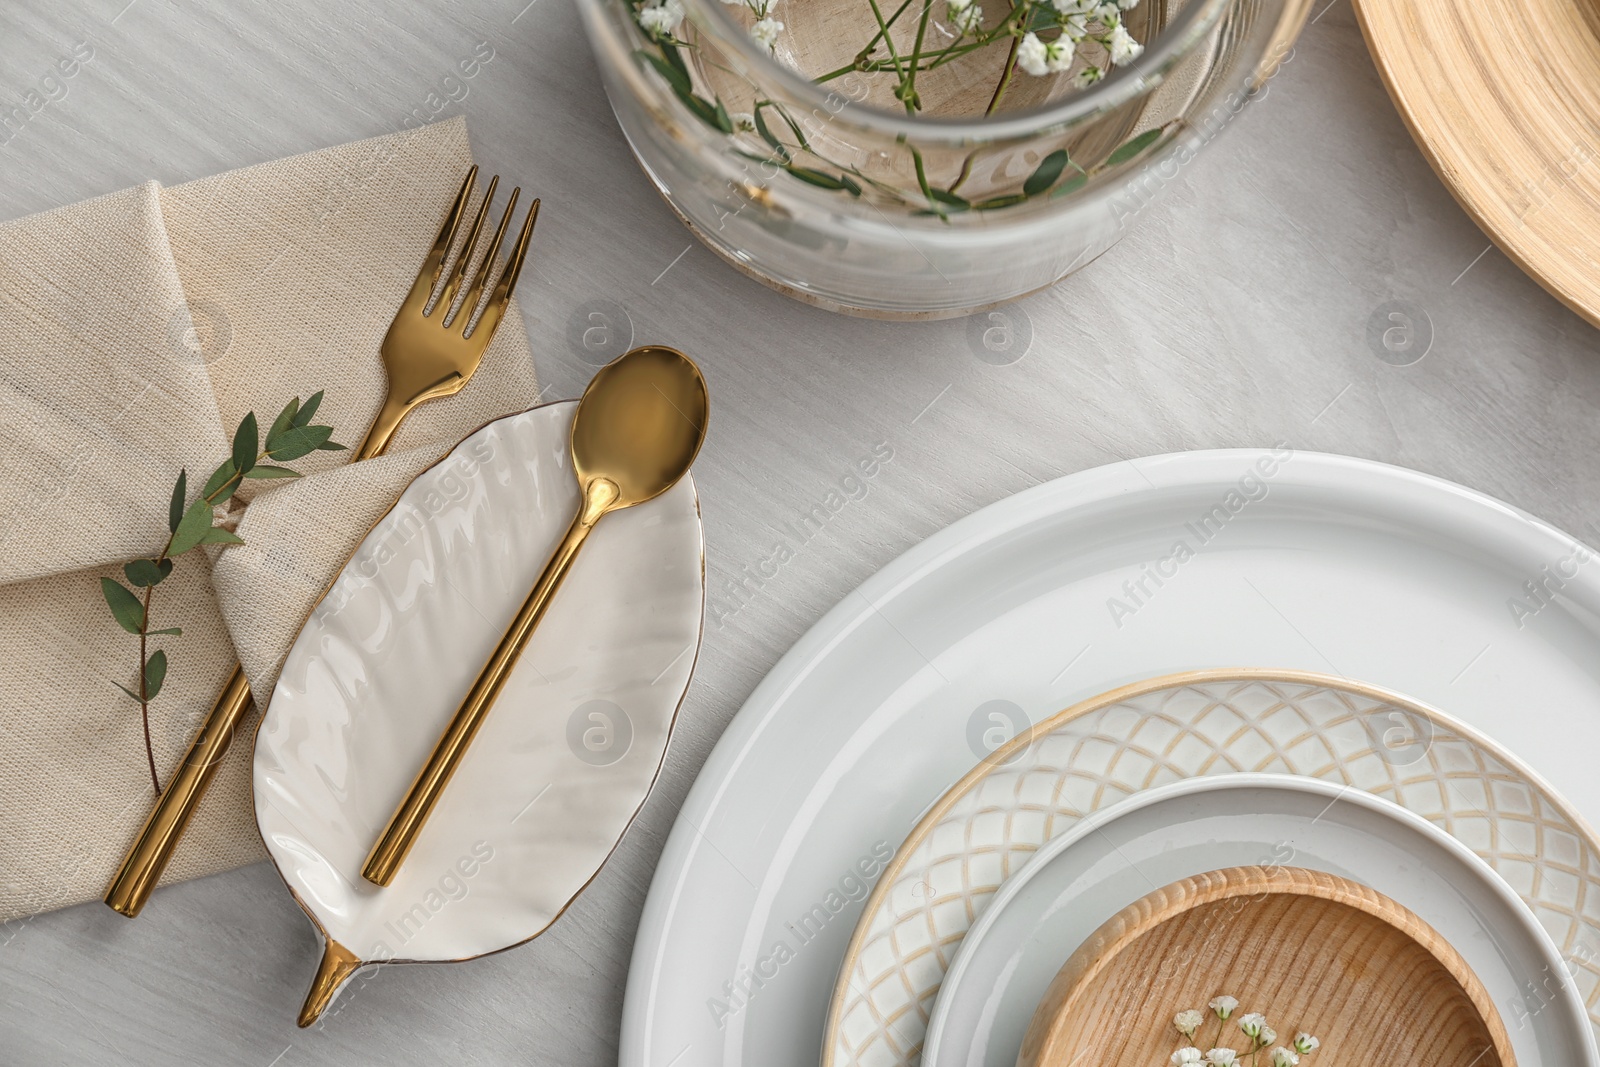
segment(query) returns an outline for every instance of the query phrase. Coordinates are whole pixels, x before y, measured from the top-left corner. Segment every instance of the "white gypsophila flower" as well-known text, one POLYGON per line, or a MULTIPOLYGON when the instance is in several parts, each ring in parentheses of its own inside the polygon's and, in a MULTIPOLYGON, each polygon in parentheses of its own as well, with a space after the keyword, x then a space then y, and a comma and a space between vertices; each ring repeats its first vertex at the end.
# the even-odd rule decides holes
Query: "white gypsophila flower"
POLYGON ((1236 1067, 1238 1061, 1236 1052, 1228 1048, 1212 1048, 1206 1055, 1206 1062, 1214 1067, 1236 1067))
POLYGON ((1263 1025, 1259 1034, 1256 1039, 1257 1044, 1262 1047, 1272 1044, 1277 1041, 1278 1035, 1276 1031, 1270 1026, 1263 1025))
POLYGON ((1063 37, 1076 45, 1088 36, 1088 16, 1079 14, 1068 16, 1060 21, 1063 37))
POLYGON ((1085 15, 1092 11, 1102 0, 1051 0, 1052 7, 1059 13, 1065 15, 1085 15))
POLYGON ((641 26, 652 34, 660 36, 670 36, 682 22, 685 12, 680 0, 662 0, 640 10, 638 14, 638 20, 641 26))
POLYGON ((1018 46, 1016 58, 1018 65, 1030 75, 1043 76, 1048 73, 1046 45, 1032 32, 1028 32, 1018 46))
POLYGON ((946 6, 948 15, 953 18, 972 3, 972 0, 947 0, 946 6))
POLYGON ((757 128, 753 114, 747 113, 733 113, 730 117, 734 130, 738 132, 756 132, 757 128))
POLYGON ((1074 86, 1081 89, 1089 87, 1103 79, 1105 73, 1100 67, 1090 65, 1084 68, 1075 75, 1073 81, 1074 86))
POLYGON ((751 35, 760 44, 770 50, 774 48, 778 35, 785 27, 781 21, 768 17, 757 21, 751 29, 751 35))
POLYGON ((1046 44, 1047 60, 1047 70, 1052 73, 1060 73, 1070 69, 1076 59, 1076 48, 1070 40, 1063 38, 1059 38, 1046 44))
POLYGON ((1269 1055, 1271 1067, 1297 1067, 1300 1061, 1298 1056, 1293 1050, 1280 1046, 1271 1050, 1269 1055))
POLYGON ((952 13, 952 26, 962 35, 976 33, 981 28, 982 18, 982 10, 980 5, 970 4, 952 13))
POLYGON ((1266 1024, 1266 1018, 1259 1013, 1249 1013, 1239 1019, 1237 1025, 1244 1034, 1252 1039, 1258 1038, 1266 1024))
POLYGON ((1187 1037, 1193 1037, 1195 1033, 1203 1023, 1205 1017, 1200 1010, 1190 1009, 1178 1013, 1174 1018, 1174 1026, 1187 1037))
POLYGON ((1098 5, 1092 12, 1094 16, 1108 27, 1118 24, 1120 20, 1120 8, 1113 2, 1106 2, 1098 5))
POLYGON ((1307 1033, 1303 1032, 1297 1035, 1293 1043, 1294 1050, 1302 1055, 1310 1054, 1320 1047, 1319 1039, 1307 1033))
POLYGON ((1203 1063, 1203 1055, 1199 1049, 1191 1046, 1178 1049, 1170 1058, 1170 1063, 1175 1067, 1192 1067, 1203 1063))
POLYGON ((1127 62, 1139 56, 1143 50, 1143 46, 1130 35, 1126 29, 1119 23, 1112 31, 1106 43, 1109 52, 1113 62, 1119 64, 1127 62))
POLYGON ((1124 10, 1129 10, 1137 6, 1140 0, 1117 0, 1118 7, 1124 10))
POLYGON ((1239 1003, 1236 998, 1226 995, 1220 995, 1209 1002, 1208 1007, 1216 1014, 1219 1019, 1226 1020, 1238 1007, 1239 1003))

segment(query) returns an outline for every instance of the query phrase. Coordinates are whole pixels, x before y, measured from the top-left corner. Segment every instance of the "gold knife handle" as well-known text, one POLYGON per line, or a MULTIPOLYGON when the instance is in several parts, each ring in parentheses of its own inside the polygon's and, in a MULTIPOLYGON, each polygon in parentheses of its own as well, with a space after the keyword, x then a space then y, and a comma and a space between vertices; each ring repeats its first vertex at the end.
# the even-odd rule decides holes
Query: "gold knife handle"
POLYGON ((363 877, 378 886, 390 885, 474 738, 595 523, 617 499, 618 487, 608 479, 596 478, 584 487, 583 505, 525 601, 494 650, 370 852, 362 868, 363 877))
POLYGON ((157 885, 189 821, 216 772, 238 726, 251 704, 251 694, 242 668, 236 667, 218 700, 195 737, 186 756, 152 810, 104 896, 105 904, 128 918, 136 917, 157 885))

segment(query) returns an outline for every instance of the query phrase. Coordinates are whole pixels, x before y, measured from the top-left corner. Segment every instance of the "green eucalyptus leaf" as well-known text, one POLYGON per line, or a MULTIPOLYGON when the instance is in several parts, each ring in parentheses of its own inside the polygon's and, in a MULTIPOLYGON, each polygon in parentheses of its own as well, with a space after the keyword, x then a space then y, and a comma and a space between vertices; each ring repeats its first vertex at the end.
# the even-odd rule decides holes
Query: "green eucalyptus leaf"
POLYGON ((118 683, 113 682, 112 684, 136 702, 142 705, 144 702, 137 693, 118 683))
POLYGON ((790 162, 791 158, 787 149, 771 131, 767 124, 761 108, 757 107, 754 113, 754 121, 758 133, 762 138, 781 158, 786 163, 790 162))
POLYGON ((1035 170, 1024 183, 1023 191, 1026 196, 1035 196, 1048 190, 1059 178, 1070 159, 1065 149, 1058 149, 1046 155, 1035 170))
POLYGON ((990 198, 972 205, 977 210, 991 210, 1003 208, 1026 202, 1029 198, 1028 194, 1011 194, 990 198))
POLYGON ((648 62, 668 83, 676 93, 685 94, 691 91, 692 85, 687 72, 680 69, 675 65, 648 51, 640 49, 635 52, 636 56, 648 62))
POLYGON ((269 454, 272 459, 281 462, 286 462, 301 458, 327 442, 332 432, 332 428, 327 426, 306 426, 292 428, 284 433, 275 444, 269 454))
POLYGON ((265 441, 269 448, 274 440, 283 432, 291 427, 300 405, 298 398, 292 398, 285 406, 268 430, 265 441))
POLYGON ((201 498, 208 500, 215 498, 216 494, 226 485, 237 478, 238 473, 231 458, 219 466, 213 473, 207 481, 201 492, 201 498))
POLYGON ((859 197, 862 193, 861 186, 848 175, 842 173, 839 179, 844 188, 854 196, 859 197))
POLYGON ((941 189, 933 188, 928 193, 931 199, 951 210, 958 211, 968 210, 971 206, 969 201, 960 196, 941 189))
POLYGON ((847 188, 843 182, 838 178, 820 171, 795 165, 785 168, 789 174, 802 181, 828 190, 843 190, 847 188))
POLYGON ((1086 173, 1081 172, 1071 176, 1053 191, 1050 195, 1052 199, 1073 193, 1082 188, 1089 181, 1086 173))
POLYGON ((322 443, 317 446, 317 450, 332 451, 338 451, 347 450, 347 446, 330 440, 322 443))
POLYGON ((167 659, 164 651, 158 649, 150 655, 144 666, 144 676, 146 700, 152 700, 159 694, 167 672, 167 659))
POLYGON ((220 527, 212 527, 203 534, 200 544, 244 544, 244 540, 232 532, 220 527))
POLYGON ((260 450, 259 430, 255 415, 252 410, 244 416, 234 436, 232 444, 232 464, 242 474, 248 473, 255 464, 260 450))
POLYGON ((715 101, 714 113, 717 127, 725 134, 731 134, 735 131, 731 118, 719 96, 715 101))
POLYGON ((1158 127, 1144 132, 1121 145, 1111 153, 1106 162, 1106 166, 1115 166, 1129 161, 1136 157, 1157 141, 1164 131, 1158 127))
POLYGON ((190 505, 173 536, 167 552, 167 556, 178 556, 200 544, 211 527, 213 512, 212 506, 202 496, 190 505))
POLYGON ((115 619, 124 630, 133 634, 139 634, 144 623, 144 607, 136 595, 120 583, 108 578, 100 578, 103 595, 115 619))
POLYGON ((169 533, 175 532, 182 517, 187 493, 186 480, 186 469, 182 469, 174 487, 169 504, 169 533))
POLYGON ((172 563, 170 559, 155 560, 151 559, 137 559, 125 564, 124 572, 130 584, 139 588, 155 586, 171 573, 172 563))
POLYGON ((324 391, 319 390, 310 397, 300 408, 294 417, 292 423, 293 427, 302 428, 308 426, 316 413, 324 396, 324 391))
POLYGON ((681 50, 677 45, 664 41, 660 46, 663 57, 687 77, 689 73, 687 65, 681 54, 681 50))
POLYGON ((183 630, 178 627, 174 627, 159 630, 149 631, 148 636, 170 635, 177 636, 181 636, 183 630))
POLYGON ((262 464, 252 469, 245 477, 258 480, 286 479, 302 477, 299 473, 289 468, 262 464))
POLYGON ((715 128, 721 129, 715 107, 710 103, 687 89, 679 89, 675 86, 676 94, 685 105, 703 121, 715 128))

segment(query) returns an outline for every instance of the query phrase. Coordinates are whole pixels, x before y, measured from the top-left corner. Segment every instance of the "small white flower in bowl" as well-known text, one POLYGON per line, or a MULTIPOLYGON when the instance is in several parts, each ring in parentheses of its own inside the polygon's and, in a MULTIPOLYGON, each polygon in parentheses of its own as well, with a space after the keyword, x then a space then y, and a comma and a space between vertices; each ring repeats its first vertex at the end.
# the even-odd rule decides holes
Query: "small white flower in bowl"
POLYGON ((768 17, 756 22, 751 29, 751 35, 757 42, 770 50, 774 48, 778 35, 785 27, 784 22, 768 17))

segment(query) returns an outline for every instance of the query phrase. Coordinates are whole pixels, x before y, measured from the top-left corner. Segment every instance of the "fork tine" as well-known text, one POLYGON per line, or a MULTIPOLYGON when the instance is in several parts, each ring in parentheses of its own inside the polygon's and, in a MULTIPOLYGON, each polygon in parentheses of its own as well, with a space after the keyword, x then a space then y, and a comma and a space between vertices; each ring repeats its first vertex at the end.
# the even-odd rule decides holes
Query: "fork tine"
POLYGON ((482 298, 483 291, 497 261, 501 246, 520 195, 520 187, 514 187, 496 230, 493 240, 466 296, 462 303, 458 318, 464 318, 462 335, 471 324, 482 298))
POLYGON ((456 295, 461 291, 474 255, 500 178, 496 175, 491 179, 448 281, 435 307, 444 309, 447 316, 454 307, 456 295))
POLYGON ((540 200, 536 198, 531 205, 523 227, 506 267, 495 284, 490 298, 485 300, 476 325, 469 323, 472 332, 471 337, 476 343, 480 338, 484 346, 488 344, 504 315, 524 261, 539 210, 540 200))
POLYGON ((430 262, 437 256, 430 280, 430 290, 437 282, 450 249, 453 245, 459 229, 460 221, 475 185, 478 168, 475 163, 470 168, 459 192, 448 214, 430 254, 430 262))
POLYGON ((539 198, 535 198, 530 207, 525 223, 506 269, 494 290, 494 302, 501 303, 508 299, 517 282, 537 219, 541 202, 539 198))

